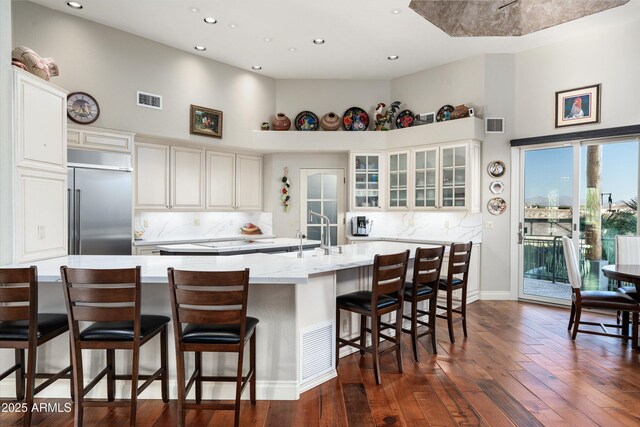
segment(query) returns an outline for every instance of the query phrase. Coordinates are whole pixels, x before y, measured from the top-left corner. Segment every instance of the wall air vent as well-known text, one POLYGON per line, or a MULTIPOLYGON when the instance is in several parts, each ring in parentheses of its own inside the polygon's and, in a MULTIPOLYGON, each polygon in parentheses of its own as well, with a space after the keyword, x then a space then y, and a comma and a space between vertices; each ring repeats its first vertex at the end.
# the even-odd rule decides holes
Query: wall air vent
POLYGON ((505 119, 496 117, 486 117, 485 120, 485 133, 489 134, 494 133, 504 133, 505 131, 504 125, 505 119))
POLYGON ((300 355, 301 359, 300 368, 300 377, 302 383, 307 383, 333 369, 335 350, 335 345, 334 324, 331 322, 324 322, 304 329, 300 333, 300 355))
POLYGON ((137 91, 137 104, 138 106, 162 110, 162 96, 154 94, 144 92, 140 91, 137 91))

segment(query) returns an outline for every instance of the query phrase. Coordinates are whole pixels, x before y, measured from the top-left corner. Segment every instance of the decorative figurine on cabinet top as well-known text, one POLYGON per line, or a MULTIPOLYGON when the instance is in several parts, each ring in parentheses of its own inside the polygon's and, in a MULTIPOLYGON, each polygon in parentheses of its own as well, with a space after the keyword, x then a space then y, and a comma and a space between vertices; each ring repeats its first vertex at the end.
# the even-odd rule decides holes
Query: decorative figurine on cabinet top
POLYGON ((395 116, 399 109, 402 101, 394 101, 383 114, 385 103, 379 103, 376 109, 375 116, 375 131, 385 131, 389 130, 391 125, 394 121, 395 116))
POLYGON ((275 118, 273 119, 272 124, 272 129, 278 131, 288 131, 291 126, 291 122, 289 118, 283 113, 277 113, 275 118))
POLYGON ((339 116, 333 112, 329 112, 323 116, 320 120, 320 125, 324 131, 335 131, 340 128, 341 123, 340 116, 339 116))

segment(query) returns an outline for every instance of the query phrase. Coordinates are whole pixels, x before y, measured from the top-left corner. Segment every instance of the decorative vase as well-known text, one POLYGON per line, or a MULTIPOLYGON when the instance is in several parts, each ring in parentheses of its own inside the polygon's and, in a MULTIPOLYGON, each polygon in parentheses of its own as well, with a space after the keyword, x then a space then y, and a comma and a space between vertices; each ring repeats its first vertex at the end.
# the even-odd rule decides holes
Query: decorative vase
POLYGON ((283 113, 277 113, 275 118, 273 119, 272 124, 272 129, 278 131, 284 131, 288 130, 291 126, 291 122, 289 118, 283 113))
POLYGON ((333 112, 329 112, 323 116, 320 121, 320 125, 324 131, 336 131, 341 125, 341 120, 339 116, 333 112))
POLYGON ((261 130, 266 131, 268 131, 270 128, 270 126, 268 122, 263 122, 261 125, 261 130))
POLYGON ((451 112, 450 117, 451 120, 468 117, 470 116, 469 110, 470 109, 463 104, 459 105, 454 108, 453 112, 451 112))

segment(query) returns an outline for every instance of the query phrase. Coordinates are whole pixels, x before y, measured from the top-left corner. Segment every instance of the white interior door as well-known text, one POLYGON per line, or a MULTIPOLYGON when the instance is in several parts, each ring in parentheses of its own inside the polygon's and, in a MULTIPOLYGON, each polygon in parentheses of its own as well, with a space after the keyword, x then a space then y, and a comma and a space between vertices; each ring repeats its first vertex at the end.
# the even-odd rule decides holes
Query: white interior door
POLYGON ((330 220, 330 239, 331 245, 344 244, 345 236, 344 228, 345 208, 345 171, 341 169, 301 169, 300 176, 301 199, 300 218, 301 230, 309 239, 318 240, 324 239, 325 226, 317 215, 309 219, 309 210, 326 215, 330 220))

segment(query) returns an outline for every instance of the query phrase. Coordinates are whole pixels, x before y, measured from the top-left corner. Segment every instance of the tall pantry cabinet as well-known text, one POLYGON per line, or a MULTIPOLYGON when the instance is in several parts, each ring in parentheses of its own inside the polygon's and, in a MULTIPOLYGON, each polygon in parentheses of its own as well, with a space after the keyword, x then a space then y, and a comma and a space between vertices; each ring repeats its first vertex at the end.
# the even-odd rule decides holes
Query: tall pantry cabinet
POLYGON ((38 77, 13 67, 13 159, 14 181, 13 185, 14 261, 20 263, 67 255, 67 228, 68 224, 67 211, 67 150, 66 91, 38 77))

